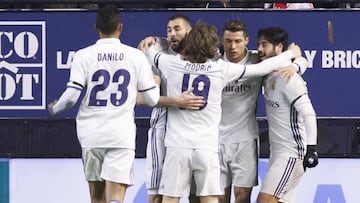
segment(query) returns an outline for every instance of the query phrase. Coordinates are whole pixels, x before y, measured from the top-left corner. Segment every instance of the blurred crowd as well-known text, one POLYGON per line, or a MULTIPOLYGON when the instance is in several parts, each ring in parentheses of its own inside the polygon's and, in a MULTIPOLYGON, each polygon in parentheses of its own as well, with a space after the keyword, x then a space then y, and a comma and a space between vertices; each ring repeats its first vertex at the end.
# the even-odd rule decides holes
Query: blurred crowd
MULTIPOLYGON (((139 9, 144 8, 148 9, 155 8, 159 9, 176 8, 253 8, 276 9, 301 9, 324 8, 360 8, 360 3, 333 3, 330 1, 325 1, 321 3, 251 3, 244 1, 221 0, 217 1, 208 1, 204 0, 200 1, 169 1, 149 1, 145 3, 145 1, 130 0, 126 0, 122 1, 112 1, 112 3, 116 5, 120 8, 131 9, 139 9)), ((59 1, 51 1, 53 0, 43 1, 37 0, 29 1, 29 3, 23 2, 18 3, 17 1, 3 0, 0 4, 0 9, 98 9, 103 4, 99 3, 90 3, 83 1, 64 1, 64 3, 59 3, 59 1)))

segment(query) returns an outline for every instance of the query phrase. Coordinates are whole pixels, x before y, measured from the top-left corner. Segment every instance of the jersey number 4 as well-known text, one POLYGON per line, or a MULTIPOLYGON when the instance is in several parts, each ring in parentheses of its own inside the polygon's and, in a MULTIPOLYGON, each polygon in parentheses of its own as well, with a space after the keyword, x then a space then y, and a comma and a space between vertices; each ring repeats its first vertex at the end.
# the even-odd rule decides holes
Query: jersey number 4
POLYGON ((92 81, 95 82, 100 82, 100 83, 96 85, 91 89, 89 101, 89 106, 106 106, 109 99, 111 103, 111 104, 115 106, 119 106, 123 104, 124 104, 127 99, 128 95, 128 87, 130 80, 130 75, 128 71, 124 69, 120 69, 116 71, 112 77, 111 76, 109 72, 106 70, 102 69, 95 72, 92 77, 92 81), (97 98, 98 93, 104 90, 109 86, 110 82, 113 83, 118 84, 116 92, 114 92, 110 94, 110 98, 105 99, 101 99, 97 98), (120 93, 121 93, 121 95, 119 99, 118 96, 120 93), (123 81, 120 83, 118 82, 123 81))
MULTIPOLYGON (((209 96, 210 83, 210 79, 205 75, 200 75, 196 77, 195 77, 193 81, 191 86, 193 87, 193 94, 197 96, 203 96, 205 101, 205 104, 198 110, 201 110, 205 108, 207 104, 208 94, 209 96)), ((187 91, 189 88, 190 74, 184 74, 182 84, 182 92, 187 91)))

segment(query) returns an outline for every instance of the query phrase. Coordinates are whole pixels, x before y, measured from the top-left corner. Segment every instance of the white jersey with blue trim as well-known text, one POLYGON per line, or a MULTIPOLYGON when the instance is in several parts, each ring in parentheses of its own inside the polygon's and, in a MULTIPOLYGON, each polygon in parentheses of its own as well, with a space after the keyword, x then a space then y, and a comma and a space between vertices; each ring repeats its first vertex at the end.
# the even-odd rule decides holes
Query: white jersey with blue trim
POLYGON ((222 90, 226 83, 239 78, 244 74, 245 70, 244 66, 228 63, 222 60, 214 61, 209 60, 205 63, 193 63, 182 60, 180 55, 173 56, 167 55, 162 55, 157 58, 158 62, 158 67, 167 79, 167 92, 168 96, 174 96, 178 95, 192 87, 194 88, 193 93, 197 95, 205 96, 206 103, 201 110, 195 111, 184 110, 177 108, 168 108, 168 113, 167 132, 165 140, 165 145, 170 146, 218 151, 218 125, 220 121, 221 113, 221 96, 222 90))
POLYGON ((108 147, 135 148, 135 140, 136 128, 134 120, 134 107, 136 103, 137 92, 146 92, 152 95, 159 95, 157 87, 154 80, 150 65, 143 53, 139 50, 121 43, 119 39, 113 38, 99 39, 95 44, 80 50, 76 53, 71 67, 70 76, 70 82, 86 89, 77 117, 77 131, 80 143, 82 147, 108 147))
MULTIPOLYGON (((152 110, 150 118, 150 127, 155 128, 165 128, 166 124, 166 116, 167 108, 165 107, 154 107, 152 110)), ((156 38, 156 42, 154 46, 154 49, 159 52, 167 54, 175 55, 178 54, 174 51, 172 49, 169 45, 169 44, 166 38, 156 38)), ((165 96, 167 95, 166 90, 167 92, 167 81, 159 69, 153 67, 153 71, 155 75, 159 75, 161 80, 160 89, 160 94, 161 96, 165 96)))
POLYGON ((264 82, 265 94, 264 94, 266 105, 266 109, 269 127, 269 134, 270 150, 271 154, 284 153, 288 153, 289 156, 302 159, 305 154, 306 140, 307 136, 303 119, 295 108, 294 104, 298 98, 305 94, 308 94, 306 83, 299 74, 295 74, 289 81, 285 81, 278 73, 271 73, 266 78, 264 82))
MULTIPOLYGON (((263 77, 253 77, 251 78, 244 78, 228 83, 223 90, 222 95, 222 101, 221 105, 222 109, 222 114, 219 128, 220 144, 237 143, 247 140, 251 140, 259 137, 259 130, 256 118, 256 110, 257 100, 262 83, 263 77)), ((247 50, 246 56, 239 62, 236 64, 251 64, 258 63, 259 60, 256 53, 247 50)), ((225 61, 229 61, 225 53, 223 57, 225 61)))
POLYGON ((182 110, 178 108, 168 108, 168 113, 167 132, 164 145, 169 146, 211 150, 218 151, 218 147, 219 131, 218 127, 221 116, 221 106, 222 90, 226 84, 232 81, 240 79, 244 76, 251 77, 263 76, 276 68, 283 66, 285 61, 289 60, 294 57, 291 52, 287 51, 278 56, 266 60, 261 63, 247 66, 224 61, 223 59, 208 60, 204 63, 192 63, 183 59, 179 54, 175 56, 158 53, 154 49, 150 48, 145 51, 148 58, 155 66, 159 68, 167 80, 167 96, 176 96, 193 87, 193 95, 203 96, 206 102, 201 110, 193 111, 182 110))

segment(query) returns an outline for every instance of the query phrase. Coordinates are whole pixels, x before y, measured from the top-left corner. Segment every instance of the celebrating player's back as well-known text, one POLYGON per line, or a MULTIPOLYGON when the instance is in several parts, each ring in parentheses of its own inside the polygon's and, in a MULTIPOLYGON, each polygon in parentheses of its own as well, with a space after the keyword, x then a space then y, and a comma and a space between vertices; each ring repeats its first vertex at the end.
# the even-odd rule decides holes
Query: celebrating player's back
POLYGON ((295 56, 300 55, 300 49, 296 46, 291 47, 290 50, 281 55, 257 64, 245 66, 227 62, 221 59, 216 59, 217 53, 217 46, 219 41, 215 27, 204 23, 201 23, 194 27, 181 43, 182 48, 180 52, 182 55, 173 56, 159 53, 152 49, 148 49, 146 53, 150 61, 153 61, 155 66, 160 69, 167 79, 167 90, 168 96, 178 95, 192 87, 194 95, 200 95, 205 98, 206 102, 202 108, 198 111, 187 111, 175 108, 169 108, 168 114, 167 131, 165 143, 168 149, 164 165, 163 174, 160 186, 160 193, 164 194, 164 197, 179 197, 188 195, 191 177, 193 174, 196 184, 196 194, 204 198, 212 198, 217 199, 214 195, 222 194, 222 190, 220 187, 220 173, 218 155, 218 126, 221 114, 221 103, 222 91, 226 83, 245 77, 258 76, 265 75, 276 68, 280 67, 287 61, 295 56), (199 163, 185 160, 195 160, 205 163, 199 163), (187 150, 194 150, 199 153, 192 153, 187 150), (184 160, 189 166, 184 168, 184 160), (201 171, 201 175, 193 171, 195 170, 201 171), (182 171, 182 173, 177 173, 177 171, 182 171))
POLYGON ((107 202, 123 202, 126 187, 133 184, 133 163, 135 156, 135 140, 136 128, 134 120, 134 108, 138 91, 142 93, 142 97, 148 105, 155 105, 159 98, 159 90, 153 78, 150 65, 142 52, 121 43, 119 37, 122 30, 122 25, 117 7, 108 5, 101 8, 97 14, 96 25, 100 38, 95 44, 80 50, 75 55, 71 68, 70 77, 67 88, 58 101, 54 101, 48 105, 50 113, 54 115, 74 105, 79 98, 82 91, 84 91, 84 96, 76 119, 77 123, 77 133, 82 149, 82 156, 86 178, 89 184, 92 202, 105 202, 105 197, 107 202))
POLYGON ((168 132, 175 133, 179 136, 172 135, 166 138, 184 140, 179 146, 190 147, 196 147, 213 150, 217 150, 217 142, 213 142, 218 134, 217 124, 220 118, 221 110, 220 106, 222 90, 227 83, 241 78, 259 76, 264 75, 279 67, 283 66, 293 55, 291 51, 286 52, 282 55, 265 61, 258 64, 248 65, 244 65, 236 64, 219 59, 213 59, 217 55, 216 48, 218 40, 215 28, 211 25, 201 24, 195 27, 184 40, 184 44, 192 44, 194 51, 184 51, 190 49, 184 48, 182 52, 183 56, 180 55, 174 56, 158 53, 151 49, 147 52, 150 59, 155 59, 155 64, 162 72, 168 80, 168 95, 178 95, 182 92, 192 87, 194 88, 193 93, 205 97, 206 103, 199 111, 188 111, 176 110, 169 112, 168 132), (190 42, 199 35, 203 34, 208 36, 202 36, 201 40, 207 41, 208 45, 203 48, 190 42), (199 61, 193 61, 200 58, 195 59, 197 53, 204 53, 208 50, 209 53, 199 61), (199 142, 192 142, 195 138, 199 142), (176 123, 171 121, 176 119, 176 123), (214 143, 209 146, 208 143, 214 143), (207 126, 205 130, 203 126, 207 126))

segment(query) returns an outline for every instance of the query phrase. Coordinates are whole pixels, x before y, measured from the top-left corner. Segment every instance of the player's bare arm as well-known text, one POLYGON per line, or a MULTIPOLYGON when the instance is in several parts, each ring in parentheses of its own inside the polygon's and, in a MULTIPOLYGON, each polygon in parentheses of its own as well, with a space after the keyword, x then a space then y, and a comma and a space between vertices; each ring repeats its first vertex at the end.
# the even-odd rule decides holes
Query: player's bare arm
MULTIPOLYGON (((204 97, 200 96, 196 96, 192 94, 193 88, 189 90, 184 92, 180 95, 176 97, 160 96, 158 103, 157 102, 156 107, 174 107, 183 108, 189 110, 197 110, 201 108, 205 103, 204 97)), ((137 105, 146 105, 141 95, 141 94, 138 93, 137 98, 137 105)))
POLYGON ((145 39, 141 40, 138 46, 138 50, 139 48, 142 52, 143 51, 149 47, 155 44, 156 40, 156 38, 151 36, 146 37, 145 39))
POLYGON ((192 94, 193 88, 183 92, 182 94, 176 97, 160 97, 160 99, 157 105, 158 106, 167 106, 178 107, 183 108, 189 110, 197 110, 201 108, 205 103, 204 97, 200 96, 196 96, 192 94))

